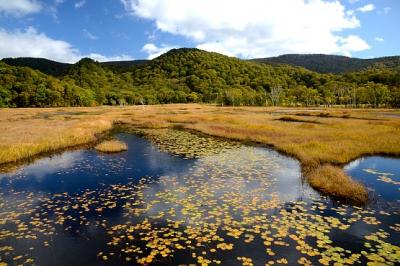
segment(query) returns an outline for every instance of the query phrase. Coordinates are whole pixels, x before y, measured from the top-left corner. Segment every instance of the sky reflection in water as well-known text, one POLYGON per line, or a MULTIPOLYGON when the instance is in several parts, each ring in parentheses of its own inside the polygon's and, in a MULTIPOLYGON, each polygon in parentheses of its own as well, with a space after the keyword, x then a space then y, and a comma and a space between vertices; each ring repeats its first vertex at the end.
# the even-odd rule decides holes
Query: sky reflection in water
MULTIPOLYGON (((398 261, 400 231, 398 204, 383 211, 369 208, 363 209, 333 204, 313 191, 301 180, 299 162, 265 148, 244 146, 217 155, 188 160, 159 151, 146 140, 130 134, 118 134, 118 138, 128 143, 128 151, 111 155, 105 155, 92 150, 71 151, 39 160, 14 172, 0 175, 0 219, 1 260, 12 264, 25 262, 43 265, 71 265, 141 263, 170 264, 191 263, 255 264, 260 265, 270 262, 295 264, 311 262, 315 264, 338 262, 346 264, 364 263, 378 259, 390 264, 398 261)), ((376 157, 374 166, 367 160, 354 163, 345 169, 359 179, 359 174, 374 175, 361 169, 368 168, 380 172, 392 172, 398 179, 398 169, 393 169, 393 163, 376 157)), ((398 193, 379 192, 385 200, 398 200, 398 193)), ((379 181, 386 186, 391 183, 379 181)))

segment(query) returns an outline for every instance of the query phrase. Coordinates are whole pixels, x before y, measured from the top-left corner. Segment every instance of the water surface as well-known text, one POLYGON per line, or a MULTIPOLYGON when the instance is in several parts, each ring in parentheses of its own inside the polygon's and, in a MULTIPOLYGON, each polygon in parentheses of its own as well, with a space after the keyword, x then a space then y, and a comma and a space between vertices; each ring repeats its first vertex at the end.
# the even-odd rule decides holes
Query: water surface
MULTIPOLYGON (((117 137, 128 144, 128 151, 116 154, 102 154, 92 150, 70 151, 23 166, 11 173, 0 174, 0 260, 10 264, 64 265, 135 264, 171 265, 188 264, 260 265, 271 264, 363 264, 374 261, 392 265, 399 261, 400 228, 398 206, 398 193, 381 192, 383 200, 393 202, 382 210, 375 206, 359 208, 332 202, 314 191, 302 181, 299 162, 269 149, 259 147, 239 146, 214 155, 204 156, 197 159, 189 159, 160 151, 147 140, 128 134, 118 134, 117 137)), ((384 164, 377 162, 375 167, 365 165, 369 170, 366 174, 387 172, 394 175, 384 175, 396 180, 392 169, 382 168, 384 164)), ((351 175, 358 176, 354 163, 346 168, 351 175)))
POLYGON ((371 190, 374 200, 380 202, 399 202, 400 198, 399 196, 400 190, 400 158, 395 158, 376 156, 367 157, 358 159, 350 163, 344 168, 347 173, 367 186, 371 190))

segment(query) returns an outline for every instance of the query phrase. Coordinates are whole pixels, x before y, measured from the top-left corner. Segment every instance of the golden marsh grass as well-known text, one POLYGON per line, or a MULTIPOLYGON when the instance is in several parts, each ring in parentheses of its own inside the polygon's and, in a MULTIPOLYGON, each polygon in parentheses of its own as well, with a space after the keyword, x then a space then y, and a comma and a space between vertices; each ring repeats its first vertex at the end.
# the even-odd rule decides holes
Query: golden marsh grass
POLYGON ((367 192, 362 184, 353 180, 347 175, 338 167, 330 165, 324 165, 319 167, 313 171, 308 175, 308 180, 311 186, 320 191, 329 194, 334 197, 339 198, 347 198, 350 194, 352 195, 351 200, 356 203, 362 203, 368 201, 368 196, 367 192))
POLYGON ((96 150, 105 153, 114 153, 118 152, 125 151, 127 150, 127 146, 124 142, 117 140, 106 140, 108 141, 104 141, 96 145, 95 148, 96 150))

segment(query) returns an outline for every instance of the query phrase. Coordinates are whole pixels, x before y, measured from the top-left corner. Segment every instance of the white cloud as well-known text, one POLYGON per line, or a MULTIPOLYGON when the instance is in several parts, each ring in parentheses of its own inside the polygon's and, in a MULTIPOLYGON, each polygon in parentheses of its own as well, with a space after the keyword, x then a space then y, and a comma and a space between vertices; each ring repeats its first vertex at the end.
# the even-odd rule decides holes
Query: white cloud
POLYGON ((142 51, 148 54, 148 59, 152 59, 159 56, 164 53, 174 48, 178 48, 175 46, 169 46, 163 45, 160 47, 159 47, 152 43, 148 43, 144 45, 141 50, 142 51))
MULTIPOLYGON (((305 0, 282 0, 278 1, 266 0, 239 0, 235 1, 227 0, 155 0, 151 1, 141 0, 121 0, 126 10, 133 15, 155 22, 156 28, 161 31, 186 37, 193 42, 200 48, 246 58, 272 56, 287 53, 333 53, 348 54, 354 51, 359 51, 360 47, 370 47, 365 44, 356 46, 342 41, 349 38, 349 42, 354 42, 354 37, 340 35, 340 31, 360 27, 360 22, 352 12, 348 14, 345 8, 339 1, 305 0)), ((358 44, 362 38, 358 37, 358 44)))
POLYGON ((133 60, 134 58, 130 56, 125 54, 119 55, 110 56, 106 56, 96 53, 91 53, 87 55, 80 56, 80 58, 84 57, 88 57, 100 62, 113 61, 122 61, 133 60))
POLYGON ((83 7, 86 3, 86 0, 81 0, 83 1, 76 2, 74 5, 74 6, 76 9, 79 8, 83 7))
POLYGON ((98 38, 98 37, 87 30, 85 29, 83 29, 82 32, 84 36, 88 39, 93 40, 97 40, 98 38))
POLYGON ((77 49, 67 42, 50 38, 43 33, 38 32, 34 27, 30 27, 23 31, 18 30, 10 32, 0 28, 0 58, 9 57, 41 57, 62 62, 74 63, 84 57, 90 57, 96 60, 101 61, 129 60, 134 59, 127 55, 110 56, 110 57, 95 53, 87 54, 83 54, 77 49))
POLYGON ((375 41, 382 42, 384 42, 384 38, 380 37, 375 37, 375 41))
POLYGON ((345 38, 339 37, 338 36, 338 41, 340 44, 344 52, 343 53, 348 56, 350 56, 351 55, 349 51, 361 51, 365 50, 370 49, 370 47, 364 40, 359 37, 354 35, 351 35, 345 38))
POLYGON ((17 16, 21 16, 33 13, 39 12, 42 8, 42 7, 37 1, 33 0, 0 0, 0 13, 3 13, 9 15, 17 16))
POLYGON ((368 4, 366 5, 365 5, 359 8, 357 8, 357 10, 364 13, 367 12, 373 11, 375 8, 376 7, 372 4, 368 4))

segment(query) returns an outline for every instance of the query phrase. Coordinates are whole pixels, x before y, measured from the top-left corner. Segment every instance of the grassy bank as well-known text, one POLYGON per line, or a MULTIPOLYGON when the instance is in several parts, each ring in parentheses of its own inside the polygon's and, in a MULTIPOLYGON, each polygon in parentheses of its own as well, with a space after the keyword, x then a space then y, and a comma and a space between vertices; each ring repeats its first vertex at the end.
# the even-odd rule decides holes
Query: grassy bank
POLYGON ((400 112, 396 110, 303 108, 227 107, 217 107, 209 105, 181 105, 148 106, 75 108, 25 109, 0 109, 0 163, 14 161, 43 152, 87 142, 94 140, 97 134, 111 128, 114 122, 126 123, 136 127, 159 128, 176 127, 194 130, 210 135, 266 144, 284 153, 300 159, 305 176, 309 177, 311 185, 329 195, 361 201, 359 184, 348 177, 346 182, 348 190, 332 185, 343 179, 337 172, 344 172, 339 168, 329 170, 325 165, 334 165, 339 166, 363 155, 374 154, 383 154, 400 155, 400 112), (325 187, 322 188, 313 181, 317 175, 323 175, 325 187))
POLYGON ((362 203, 367 202, 368 198, 367 192, 362 184, 353 180, 347 175, 343 172, 341 168, 335 166, 329 165, 322 165, 311 171, 307 176, 310 185, 319 191, 330 195, 337 198, 347 198, 346 195, 351 195, 350 200, 355 203, 362 203))
POLYGON ((61 112, 61 108, 55 112, 44 109, 1 109, 0 114, 0 163, 7 163, 16 162, 20 160, 27 159, 39 154, 54 151, 65 148, 92 142, 96 140, 96 135, 111 129, 113 124, 111 119, 102 119, 94 120, 87 117, 82 117, 81 120, 54 114, 61 112))

